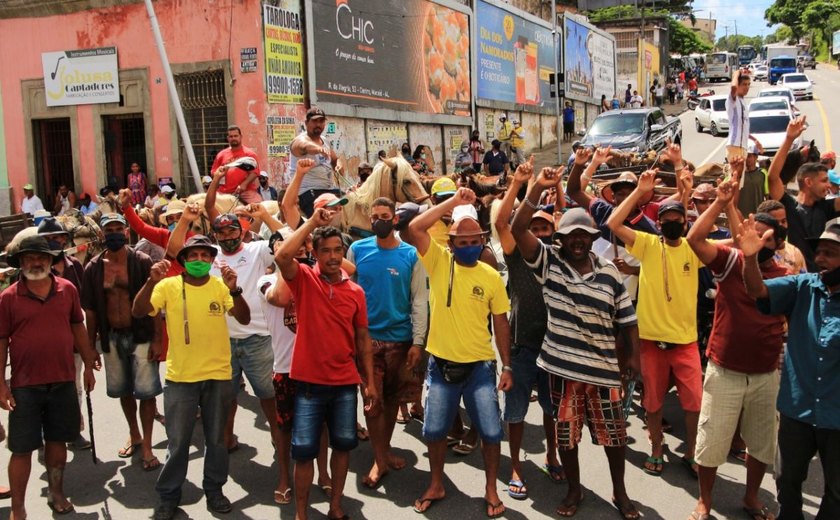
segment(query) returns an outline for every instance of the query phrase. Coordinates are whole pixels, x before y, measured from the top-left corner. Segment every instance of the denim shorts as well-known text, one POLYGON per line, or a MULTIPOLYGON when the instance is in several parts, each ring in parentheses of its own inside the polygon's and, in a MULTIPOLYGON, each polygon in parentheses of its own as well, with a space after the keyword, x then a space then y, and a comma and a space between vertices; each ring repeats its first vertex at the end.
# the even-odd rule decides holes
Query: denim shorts
POLYGON ((101 353, 105 371, 107 396, 116 398, 132 396, 139 400, 151 399, 163 392, 159 371, 159 361, 147 359, 151 343, 135 343, 131 332, 123 332, 111 331, 109 335, 110 352, 101 353))
POLYGON ((238 339, 230 338, 231 352, 232 380, 234 395, 237 395, 243 374, 246 376, 255 394, 258 399, 274 399, 273 374, 273 352, 271 342, 271 336, 252 335, 246 338, 238 339))
POLYGON ((457 384, 445 382, 433 356, 430 356, 425 383, 425 399, 424 408, 426 412, 423 427, 423 436, 426 441, 433 442, 445 439, 458 412, 462 397, 468 414, 473 424, 477 429, 483 442, 488 443, 500 443, 503 437, 503 432, 501 423, 496 378, 496 361, 479 361, 466 380, 457 384))
POLYGON ((532 388, 536 384, 537 388, 538 401, 545 415, 554 415, 548 385, 548 374, 535 364, 541 350, 514 345, 511 349, 511 364, 513 379, 513 388, 502 395, 503 421, 509 423, 520 423, 524 421, 529 407, 532 388))
POLYGON ((32 452, 42 446, 42 441, 59 442, 71 442, 79 436, 81 415, 74 382, 68 382, 12 388, 11 392, 16 402, 16 406, 9 414, 8 446, 11 452, 20 454, 32 452))
POLYGON ((331 446, 336 451, 352 451, 358 444, 356 427, 357 421, 358 385, 347 385, 335 386, 314 384, 297 381, 295 385, 294 410, 294 418, 292 426, 291 457, 297 461, 307 461, 317 458, 320 445, 321 430, 326 420, 331 446))

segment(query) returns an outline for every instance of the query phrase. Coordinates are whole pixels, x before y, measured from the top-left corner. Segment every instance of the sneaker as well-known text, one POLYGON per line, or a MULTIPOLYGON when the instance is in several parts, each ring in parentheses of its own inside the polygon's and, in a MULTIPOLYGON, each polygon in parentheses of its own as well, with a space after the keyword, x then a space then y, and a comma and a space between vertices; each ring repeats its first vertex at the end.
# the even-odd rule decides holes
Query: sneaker
POLYGON ((154 511, 153 520, 170 520, 174 518, 176 514, 177 510, 177 506, 173 503, 167 502, 163 502, 158 504, 154 511))
POLYGON ((229 513, 232 509, 232 505, 228 498, 227 498, 220 492, 216 492, 207 494, 206 498, 208 511, 209 510, 216 513, 229 513))
POLYGON ((67 447, 73 450, 86 450, 91 448, 91 442, 85 438, 81 433, 73 442, 67 443, 67 447))

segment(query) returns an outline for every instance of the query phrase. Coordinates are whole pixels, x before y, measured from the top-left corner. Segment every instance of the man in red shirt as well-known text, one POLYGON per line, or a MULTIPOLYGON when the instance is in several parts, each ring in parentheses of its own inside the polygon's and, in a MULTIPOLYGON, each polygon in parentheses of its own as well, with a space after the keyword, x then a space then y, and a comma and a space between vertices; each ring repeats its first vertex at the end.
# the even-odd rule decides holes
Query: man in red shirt
MULTIPOLYGON (((784 342, 785 320, 783 316, 762 314, 757 308, 755 300, 747 293, 743 277, 744 253, 738 249, 705 240, 718 216, 725 208, 734 235, 740 234, 738 213, 732 201, 738 185, 738 180, 731 180, 718 187, 717 196, 710 209, 702 213, 685 238, 700 260, 710 268, 717 282, 718 295, 716 299, 714 322, 707 349, 708 364, 705 375, 695 457, 697 462, 700 497, 691 518, 702 520, 709 517, 712 506, 712 493, 717 467, 726 462, 732 439, 740 422, 740 434, 748 448, 746 485, 742 506, 749 517, 768 518, 769 512, 757 495, 768 464, 773 461, 776 449, 776 402, 780 381, 778 365, 784 342)), ((785 276, 788 271, 774 260, 776 250, 784 246, 784 229, 768 213, 755 214, 756 228, 761 234, 772 228, 773 236, 768 237, 758 256, 762 277, 767 279, 785 276)))
POLYGON ((333 472, 331 501, 328 513, 329 518, 346 518, 341 502, 349 464, 349 452, 357 446, 356 418, 358 386, 361 382, 358 366, 365 370, 366 415, 374 416, 382 411, 375 381, 364 291, 341 270, 344 248, 339 229, 327 225, 333 216, 326 208, 317 210, 277 251, 275 260, 294 297, 297 315, 297 328, 290 375, 296 385, 291 455, 295 461, 294 476, 296 519, 307 520, 309 493, 314 474, 313 460, 318 456, 322 424, 329 424, 330 445, 333 449, 331 463, 333 472), (298 263, 295 258, 309 234, 313 234, 313 251, 317 264, 314 268, 298 263))
MULTIPOLYGON (((246 204, 262 202, 262 198, 259 194, 256 180, 260 170, 258 166, 249 172, 237 167, 230 167, 225 169, 225 184, 219 186, 218 190, 223 193, 235 194, 246 204)), ((218 169, 241 157, 250 157, 257 161, 257 156, 254 150, 242 145, 242 138, 241 129, 235 125, 228 126, 227 140, 230 146, 222 150, 217 154, 211 169, 214 176, 218 169)))
POLYGON ((80 434, 80 410, 75 387, 74 347, 85 362, 84 383, 86 391, 92 391, 95 382, 92 370, 98 365, 97 355, 89 343, 78 291, 72 283, 51 273, 50 267, 63 259, 62 252, 50 250, 46 238, 34 235, 23 240, 18 251, 9 258, 9 264, 21 269, 21 279, 0 294, 0 366, 5 367, 8 359, 11 366, 11 390, 4 378, 0 378, 0 407, 9 411, 8 447, 12 453, 9 464, 9 476, 12 493, 11 518, 26 519, 25 494, 31 470, 31 454, 44 444, 44 459, 48 477, 48 505, 57 514, 70 513, 74 508, 63 491, 63 473, 67 456, 66 443, 74 441, 80 434))

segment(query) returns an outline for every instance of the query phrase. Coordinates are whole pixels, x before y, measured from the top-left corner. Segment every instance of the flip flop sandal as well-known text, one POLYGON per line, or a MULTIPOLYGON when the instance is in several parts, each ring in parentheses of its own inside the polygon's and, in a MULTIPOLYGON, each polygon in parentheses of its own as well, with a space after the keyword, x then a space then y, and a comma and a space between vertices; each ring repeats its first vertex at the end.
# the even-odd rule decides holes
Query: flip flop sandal
POLYGON ((437 502, 441 500, 446 497, 428 498, 421 498, 416 499, 413 510, 417 513, 422 514, 426 512, 437 502), (421 505, 428 504, 424 509, 420 509, 418 506, 423 506, 421 505))
POLYGON ((732 449, 729 451, 729 455, 741 462, 745 463, 747 455, 747 449, 732 449))
POLYGON ((707 513, 701 513, 695 510, 690 515, 688 520, 709 520, 711 516, 707 513))
POLYGON ((546 463, 540 468, 542 472, 548 476, 553 482, 558 483, 563 482, 566 480, 564 471, 562 465, 551 465, 546 463))
POLYGON ((369 439, 369 433, 367 429, 367 428, 359 426, 358 428, 357 426, 357 436, 358 440, 363 441, 368 441, 369 439))
POLYGON ((453 452, 459 455, 464 456, 471 454, 476 448, 476 444, 470 444, 461 442, 453 448, 453 452))
POLYGON ((487 509, 486 513, 488 518, 498 518, 504 515, 506 511, 506 509, 501 501, 495 504, 490 503, 490 502, 485 500, 486 507, 487 509), (495 513, 490 512, 491 508, 494 511, 501 507, 502 510, 495 513))
POLYGON ((650 475, 657 476, 661 476, 664 469, 664 459, 661 457, 656 457, 650 456, 646 458, 645 463, 642 468, 644 472, 650 475), (646 465, 653 465, 653 468, 650 468, 646 465), (656 469, 656 466, 659 466, 659 469, 656 469))
POLYGON ((571 517, 575 515, 583 500, 584 495, 582 494, 580 498, 576 503, 572 504, 567 504, 561 503, 561 505, 555 510, 555 514, 561 517, 571 517), (560 513, 560 507, 566 507, 566 513, 560 513))
POLYGON ((291 503, 291 498, 292 488, 286 488, 286 490, 282 492, 278 491, 274 491, 274 503, 281 505, 285 505, 291 503))
POLYGON ((767 520, 776 518, 769 510, 766 506, 759 509, 757 508, 752 508, 742 507, 743 511, 754 520, 756 519, 767 520))
POLYGON ((524 481, 516 479, 511 479, 509 482, 509 486, 507 490, 508 495, 512 498, 518 500, 524 500, 528 497, 528 493, 526 485, 524 481), (514 491, 515 488, 519 491, 514 491))
POLYGON ((411 422, 411 420, 410 416, 408 417, 404 416, 400 411, 396 419, 396 423, 399 424, 403 425, 407 424, 411 422))
POLYGON ((621 506, 617 500, 613 499, 612 503, 625 520, 635 520, 640 518, 640 514, 635 505, 631 504, 629 509, 625 509, 621 506))
POLYGON ((75 510, 73 503, 68 503, 68 506, 63 509, 59 509, 53 501, 48 501, 47 504, 50 509, 56 514, 61 515, 69 514, 75 510))
POLYGON ((135 452, 143 443, 138 443, 134 444, 129 439, 124 446, 118 452, 118 457, 123 458, 131 458, 135 452))

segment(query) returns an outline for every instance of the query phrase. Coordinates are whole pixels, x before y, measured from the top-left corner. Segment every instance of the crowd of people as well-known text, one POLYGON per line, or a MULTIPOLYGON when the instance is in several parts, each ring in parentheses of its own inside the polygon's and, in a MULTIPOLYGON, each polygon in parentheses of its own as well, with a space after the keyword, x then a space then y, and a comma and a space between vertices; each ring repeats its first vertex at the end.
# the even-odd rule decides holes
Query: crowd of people
MULTIPOLYGON (((224 492, 231 454, 237 450, 236 401, 246 378, 267 421, 278 472, 273 498, 278 505, 294 503, 297 520, 309 518, 312 482, 330 497, 328 518, 347 518, 342 500, 351 454, 365 432, 374 452, 362 484, 373 489, 409 463, 391 449, 395 423, 407 416, 420 417, 429 460, 428 485, 412 506, 418 514, 445 505, 446 453, 450 446, 468 453, 480 443, 485 481, 482 515, 493 519, 506 514, 502 495, 518 501, 530 497, 521 461, 525 419, 534 387, 542 416, 543 470, 553 480, 569 483, 554 512, 571 518, 584 506, 578 450, 586 425, 593 443, 603 447, 612 483, 612 502, 623 519, 641 517, 624 483, 628 415, 637 392, 651 447, 642 469, 653 478, 663 475, 664 398, 675 385, 684 415, 686 437, 681 463, 699 481, 698 502, 687 519, 710 519, 717 469, 733 451, 746 461, 747 477, 742 506, 751 519, 803 519, 802 486, 815 453, 821 458, 825 488, 817 519, 840 519, 840 410, 835 392, 840 385, 840 199, 828 199, 828 166, 807 162, 797 172, 798 196, 787 194, 780 177, 784 156, 780 151, 766 172, 767 189, 744 213, 738 199, 752 156, 732 158, 726 179, 696 187, 679 145, 669 145, 661 159, 673 168, 679 190, 665 200, 655 200, 658 170, 624 174, 594 193, 588 185, 610 150, 578 148, 569 166, 537 168, 522 157, 495 205, 492 231, 479 215, 477 194, 446 176, 436 180, 426 206, 379 197, 369 207, 370 236, 354 241, 339 224, 346 199, 335 183, 336 154, 321 136, 327 115, 315 106, 307 112, 304 131, 291 142, 291 182, 275 215, 258 203, 265 191, 255 157, 242 148, 240 130, 232 126, 208 181, 204 207, 189 201, 164 201, 160 222, 143 222, 135 210, 146 202, 133 185, 117 193, 115 210, 99 216, 105 250, 83 266, 63 251, 70 236, 57 220, 47 217, 9 252, 9 264, 20 269, 20 279, 0 294, 0 360, 11 364, 11 381, 0 381, 0 407, 8 411, 9 474, 12 518, 22 520, 33 452, 44 446, 49 508, 60 515, 74 510, 62 487, 68 445, 85 447, 80 401, 104 371, 107 397, 119 400, 127 433, 119 458, 140 454, 144 471, 157 471, 155 520, 171 520, 179 508, 196 423, 204 430, 203 490, 209 511, 226 514, 234 509, 224 492), (774 465, 780 512, 757 496, 767 466, 774 465), (704 349, 697 345, 700 308, 711 293, 713 325, 704 349), (500 493, 497 482, 506 423, 511 463, 507 487, 500 493), (154 419, 165 424, 167 456, 162 462, 152 452, 154 419), (159 250, 157 260, 128 243, 131 231, 159 250), (239 206, 223 212, 216 206, 218 192, 235 196, 239 206), (805 259, 798 269, 785 260, 793 249, 805 259), (201 219, 210 221, 210 236, 199 233, 201 219), (717 221, 725 213, 728 230, 717 221)), ((483 153, 477 133, 465 146, 473 164, 483 153)), ((789 125, 784 150, 803 132, 803 119, 789 125)), ((506 152, 494 141, 490 161, 506 152)))

